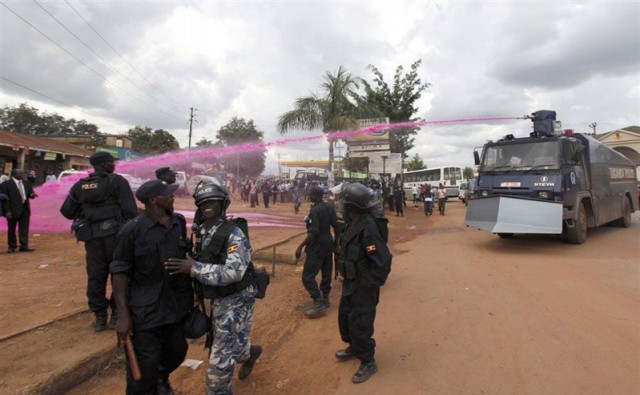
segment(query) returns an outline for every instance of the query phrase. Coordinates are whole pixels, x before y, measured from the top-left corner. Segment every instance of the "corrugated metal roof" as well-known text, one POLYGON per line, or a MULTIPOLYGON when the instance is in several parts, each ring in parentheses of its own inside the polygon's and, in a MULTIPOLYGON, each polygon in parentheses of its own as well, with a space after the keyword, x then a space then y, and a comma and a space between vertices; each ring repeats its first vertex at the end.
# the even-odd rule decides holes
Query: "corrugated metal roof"
POLYGON ((67 142, 59 141, 41 136, 37 136, 18 133, 0 129, 0 146, 17 147, 27 147, 33 151, 37 150, 84 157, 88 158, 93 152, 79 147, 67 142))

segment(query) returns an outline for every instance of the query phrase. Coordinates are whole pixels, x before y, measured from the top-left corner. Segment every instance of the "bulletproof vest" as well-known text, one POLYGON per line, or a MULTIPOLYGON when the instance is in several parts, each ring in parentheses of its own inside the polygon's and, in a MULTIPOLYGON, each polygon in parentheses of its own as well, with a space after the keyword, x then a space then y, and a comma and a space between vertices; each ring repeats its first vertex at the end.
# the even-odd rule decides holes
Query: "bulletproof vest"
MULTIPOLYGON (((211 237, 209 244, 203 249, 199 251, 202 242, 196 244, 197 255, 196 258, 199 262, 218 265, 224 265, 227 257, 228 240, 235 225, 233 222, 225 221, 211 237)), ((240 281, 235 283, 223 286, 213 286, 207 285, 197 282, 197 288, 196 292, 205 298, 212 299, 225 297, 244 289, 253 282, 253 264, 251 263, 240 281)))
POLYGON ((111 181, 115 178, 115 174, 108 174, 103 173, 99 174, 93 174, 80 180, 78 183, 77 189, 79 200, 82 205, 82 211, 80 217, 93 223, 103 221, 109 219, 120 219, 121 212, 119 203, 116 198, 108 193, 108 188, 111 181))
POLYGON ((375 224, 370 214, 364 214, 359 217, 357 221, 349 223, 341 234, 340 243, 340 253, 338 259, 337 269, 345 279, 352 280, 363 278, 371 268, 369 260, 363 250, 360 240, 360 235, 367 224, 375 224))

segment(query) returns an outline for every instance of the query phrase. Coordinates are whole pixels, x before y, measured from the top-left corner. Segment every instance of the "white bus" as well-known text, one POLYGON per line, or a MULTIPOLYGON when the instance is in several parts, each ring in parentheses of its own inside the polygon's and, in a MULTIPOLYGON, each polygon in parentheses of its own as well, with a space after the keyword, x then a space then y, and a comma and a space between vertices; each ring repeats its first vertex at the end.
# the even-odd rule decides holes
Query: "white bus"
POLYGON ((447 188, 447 197, 458 197, 459 191, 459 187, 463 180, 463 167, 446 166, 444 167, 430 168, 404 172, 403 175, 404 188, 407 199, 412 199, 412 188, 414 185, 419 189, 421 184, 430 184, 432 188, 437 188, 441 182, 447 188))

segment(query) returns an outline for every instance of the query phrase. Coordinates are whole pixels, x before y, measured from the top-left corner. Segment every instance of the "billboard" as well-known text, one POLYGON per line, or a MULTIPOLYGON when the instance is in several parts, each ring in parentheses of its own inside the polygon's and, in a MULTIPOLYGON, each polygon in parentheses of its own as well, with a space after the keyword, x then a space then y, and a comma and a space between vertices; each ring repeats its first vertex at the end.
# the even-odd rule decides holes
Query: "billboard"
MULTIPOLYGON (((367 134, 362 134, 351 136, 345 138, 346 143, 350 146, 354 145, 369 144, 376 142, 388 144, 389 140, 389 135, 388 130, 379 131, 367 134)), ((385 117, 383 118, 377 118, 361 119, 357 120, 358 122, 358 130, 367 128, 375 125, 384 124, 389 124, 389 118, 385 117)))

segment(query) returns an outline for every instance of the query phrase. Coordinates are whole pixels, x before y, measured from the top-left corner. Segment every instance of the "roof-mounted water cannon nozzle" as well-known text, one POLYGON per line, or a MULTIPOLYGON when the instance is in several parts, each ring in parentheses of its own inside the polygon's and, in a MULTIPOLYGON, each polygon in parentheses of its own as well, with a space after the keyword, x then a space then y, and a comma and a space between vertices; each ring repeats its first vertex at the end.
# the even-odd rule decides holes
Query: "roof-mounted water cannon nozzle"
POLYGON ((561 122, 556 120, 556 111, 541 110, 540 111, 534 112, 530 118, 534 125, 534 131, 529 135, 532 137, 549 137, 559 135, 562 133, 562 129, 561 122))

